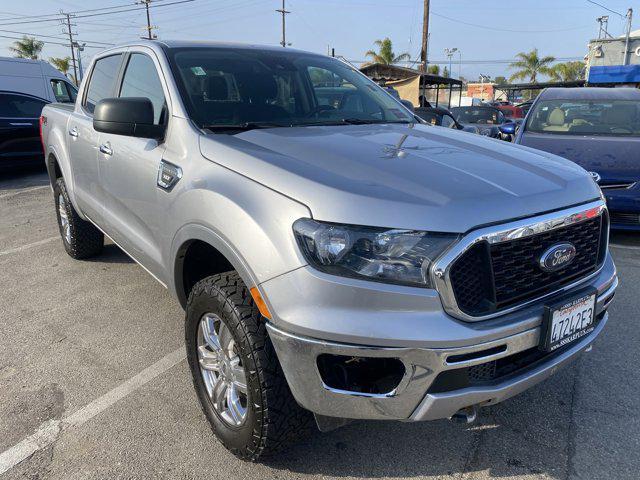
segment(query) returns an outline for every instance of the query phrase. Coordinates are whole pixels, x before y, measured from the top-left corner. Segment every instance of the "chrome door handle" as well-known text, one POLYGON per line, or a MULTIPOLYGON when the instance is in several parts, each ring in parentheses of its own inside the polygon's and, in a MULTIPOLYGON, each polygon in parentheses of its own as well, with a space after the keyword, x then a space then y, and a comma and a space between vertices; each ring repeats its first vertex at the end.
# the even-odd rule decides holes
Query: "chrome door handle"
POLYGON ((112 156, 111 155, 113 154, 113 151, 109 142, 106 143, 101 145, 100 144, 99 150, 101 153, 112 156))
POLYGON ((73 137, 78 137, 78 132, 76 127, 74 127, 68 131, 69 135, 73 137))

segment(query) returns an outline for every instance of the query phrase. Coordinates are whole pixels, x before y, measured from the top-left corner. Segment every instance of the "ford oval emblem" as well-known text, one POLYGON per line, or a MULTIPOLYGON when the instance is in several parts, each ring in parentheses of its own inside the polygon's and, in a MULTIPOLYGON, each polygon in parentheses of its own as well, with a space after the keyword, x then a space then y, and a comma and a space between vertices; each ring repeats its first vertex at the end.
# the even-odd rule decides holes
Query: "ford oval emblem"
POLYGON ((572 262, 576 255, 576 249, 574 245, 570 243, 560 243, 552 246, 545 251, 540 258, 539 264, 541 269, 547 272, 553 272, 561 269, 567 266, 572 262))

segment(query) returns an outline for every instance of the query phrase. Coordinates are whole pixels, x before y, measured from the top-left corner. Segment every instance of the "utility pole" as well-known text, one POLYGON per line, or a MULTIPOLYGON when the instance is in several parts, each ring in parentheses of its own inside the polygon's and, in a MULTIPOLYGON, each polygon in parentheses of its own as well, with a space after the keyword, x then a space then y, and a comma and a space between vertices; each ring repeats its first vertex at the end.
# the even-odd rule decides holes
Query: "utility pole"
POLYGON ((140 0, 136 3, 140 4, 144 4, 146 11, 147 26, 146 27, 147 33, 147 37, 150 41, 156 37, 152 34, 152 30, 157 27, 155 27, 151 26, 150 13, 150 4, 152 0, 140 0))
POLYGON ((74 47, 74 41, 73 37, 71 19, 70 21, 71 15, 67 13, 61 12, 66 18, 67 33, 69 38, 69 45, 71 49, 71 55, 74 74, 74 81, 77 86, 78 84, 78 79, 76 63, 74 47))
POLYGON ((428 51, 429 29, 429 14, 430 0, 424 0, 423 19, 422 45, 421 54, 421 71, 426 73, 428 62, 428 51))
POLYGON ((286 47, 287 46, 286 39, 286 14, 291 13, 291 12, 286 10, 285 7, 285 0, 282 0, 282 7, 281 9, 277 9, 276 12, 281 13, 282 23, 282 39, 280 43, 282 47, 286 47))
POLYGON ((626 35, 624 55, 624 60, 623 65, 629 65, 629 45, 631 28, 633 9, 629 8, 626 15, 627 21, 626 31, 626 35))

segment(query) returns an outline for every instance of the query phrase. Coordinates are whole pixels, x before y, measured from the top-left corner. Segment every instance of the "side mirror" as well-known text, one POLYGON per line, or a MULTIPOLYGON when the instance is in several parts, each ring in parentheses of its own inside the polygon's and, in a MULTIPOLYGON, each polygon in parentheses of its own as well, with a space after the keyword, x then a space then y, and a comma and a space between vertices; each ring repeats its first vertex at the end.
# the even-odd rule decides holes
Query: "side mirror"
POLYGON ((128 98, 106 98, 98 102, 94 110, 93 127, 98 132, 141 138, 149 138, 158 140, 164 137, 165 125, 154 125, 154 111, 152 102, 147 97, 130 97, 128 98))
POLYGON ((412 112, 415 112, 415 108, 412 102, 408 100, 402 100, 401 98, 400 102, 407 108, 412 112))
POLYGON ((514 135, 516 131, 516 124, 512 122, 511 122, 500 125, 499 128, 500 132, 504 134, 510 135, 514 135))

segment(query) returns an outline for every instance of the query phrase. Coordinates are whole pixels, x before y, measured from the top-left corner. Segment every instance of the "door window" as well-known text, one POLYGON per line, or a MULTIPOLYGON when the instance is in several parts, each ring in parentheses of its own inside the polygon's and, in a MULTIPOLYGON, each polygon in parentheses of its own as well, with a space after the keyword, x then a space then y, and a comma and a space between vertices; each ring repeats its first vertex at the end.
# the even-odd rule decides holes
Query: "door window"
POLYGON ((98 101, 114 96, 114 88, 122 56, 121 54, 118 54, 102 58, 96 61, 90 80, 87 91, 84 104, 85 108, 92 114, 98 101))
POLYGON ((130 58, 124 75, 119 97, 146 97, 152 102, 154 110, 154 124, 158 125, 162 123, 166 120, 166 102, 161 82, 156 69, 155 65, 150 57, 144 54, 133 53, 130 58))
POLYGON ((39 117, 44 106, 47 102, 33 98, 21 95, 9 94, 0 94, 0 118, 29 118, 31 119, 39 117))
POLYGON ((55 79, 51 79, 51 85, 57 102, 64 103, 73 103, 75 100, 75 94, 74 96, 68 87, 70 86, 63 80, 55 79))

